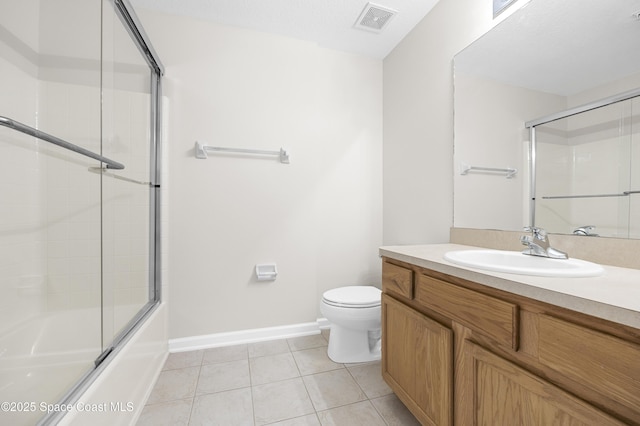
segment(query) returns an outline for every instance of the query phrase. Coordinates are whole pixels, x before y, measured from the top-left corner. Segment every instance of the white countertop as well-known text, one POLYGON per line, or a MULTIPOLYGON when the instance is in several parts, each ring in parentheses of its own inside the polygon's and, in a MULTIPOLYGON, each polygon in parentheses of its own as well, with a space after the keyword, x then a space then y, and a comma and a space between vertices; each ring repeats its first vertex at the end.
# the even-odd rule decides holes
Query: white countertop
POLYGON ((427 245, 385 246, 379 249, 380 255, 482 284, 487 286, 558 306, 640 329, 640 270, 601 265, 606 269, 601 276, 584 278, 564 278, 529 276, 488 271, 454 264, 444 259, 444 254, 449 251, 458 250, 471 250, 480 248, 456 244, 431 244, 427 245))

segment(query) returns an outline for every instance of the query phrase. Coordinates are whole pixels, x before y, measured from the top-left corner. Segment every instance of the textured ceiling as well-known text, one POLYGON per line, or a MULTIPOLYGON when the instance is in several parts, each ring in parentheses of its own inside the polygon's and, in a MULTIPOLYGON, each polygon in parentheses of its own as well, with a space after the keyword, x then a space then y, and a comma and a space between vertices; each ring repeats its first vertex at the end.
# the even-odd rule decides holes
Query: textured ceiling
POLYGON ((376 0, 371 3, 398 12, 380 33, 354 28, 354 24, 368 2, 367 0, 129 0, 136 9, 145 8, 172 14, 192 17, 217 23, 262 31, 314 42, 323 47, 355 53, 377 58, 384 58, 432 8, 439 0, 376 0))

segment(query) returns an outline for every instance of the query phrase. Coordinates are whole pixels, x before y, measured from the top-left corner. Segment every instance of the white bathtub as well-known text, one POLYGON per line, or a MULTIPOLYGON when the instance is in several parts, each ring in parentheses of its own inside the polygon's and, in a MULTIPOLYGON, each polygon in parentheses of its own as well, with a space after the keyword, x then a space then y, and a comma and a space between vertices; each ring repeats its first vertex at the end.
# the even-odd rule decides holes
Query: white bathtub
MULTIPOLYGON (((54 404, 84 375, 94 368, 94 361, 102 351, 102 323, 100 308, 88 308, 43 314, 23 323, 0 336, 0 402, 9 402, 9 412, 4 405, 0 411, 0 424, 31 425, 47 412, 41 409, 48 404, 54 404)), ((130 318, 140 306, 126 306, 118 309, 119 316, 130 318)))

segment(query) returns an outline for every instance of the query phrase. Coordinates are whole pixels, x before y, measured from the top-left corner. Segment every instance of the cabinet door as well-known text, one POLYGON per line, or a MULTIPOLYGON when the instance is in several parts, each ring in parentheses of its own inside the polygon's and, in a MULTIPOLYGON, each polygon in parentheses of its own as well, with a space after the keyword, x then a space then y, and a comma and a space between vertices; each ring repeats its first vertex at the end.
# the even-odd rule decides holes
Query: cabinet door
POLYGON ((467 424, 499 426, 526 425, 563 425, 572 426, 591 425, 595 426, 620 425, 624 424, 611 417, 585 402, 571 395, 538 377, 473 343, 465 342, 465 353, 472 361, 472 377, 468 378, 467 384, 473 386, 473 421, 462 422, 467 424))
POLYGON ((452 331, 383 293, 382 300, 382 343, 382 363, 383 377, 398 396, 423 425, 431 425, 444 426, 452 424, 452 392, 453 372, 452 368, 453 356, 452 331))

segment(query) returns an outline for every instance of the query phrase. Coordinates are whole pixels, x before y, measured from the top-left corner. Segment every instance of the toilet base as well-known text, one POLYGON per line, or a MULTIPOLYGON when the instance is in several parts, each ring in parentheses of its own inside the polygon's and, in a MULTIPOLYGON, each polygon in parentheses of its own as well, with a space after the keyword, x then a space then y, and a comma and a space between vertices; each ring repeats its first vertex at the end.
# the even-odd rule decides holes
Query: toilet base
POLYGON ((331 360, 337 363, 355 363, 376 361, 381 359, 381 330, 372 330, 367 332, 362 330, 353 330, 335 324, 331 324, 331 329, 328 348, 328 355, 331 360))

